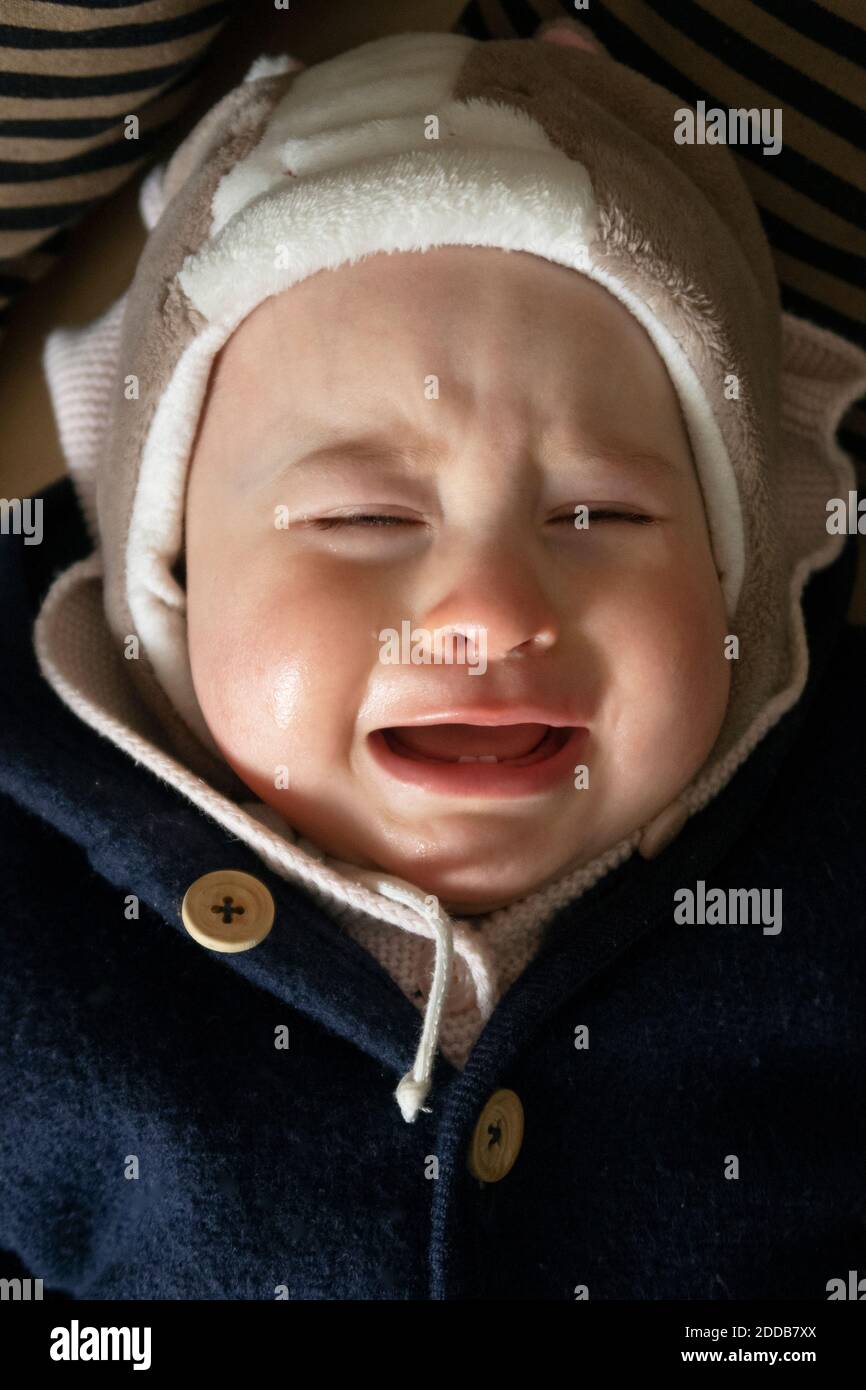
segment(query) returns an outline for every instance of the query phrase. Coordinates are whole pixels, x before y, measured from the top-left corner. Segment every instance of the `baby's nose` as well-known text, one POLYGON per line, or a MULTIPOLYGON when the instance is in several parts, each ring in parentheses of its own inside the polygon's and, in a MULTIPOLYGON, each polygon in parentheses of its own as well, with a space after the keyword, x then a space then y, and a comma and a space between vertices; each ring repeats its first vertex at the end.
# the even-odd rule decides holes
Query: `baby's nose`
POLYGON ((463 634, 467 641, 484 642, 488 661, 496 661, 517 655, 529 655, 549 649, 558 640, 560 625, 554 602, 531 567, 512 551, 500 550, 495 556, 487 555, 444 576, 438 585, 439 590, 415 620, 418 625, 430 630, 445 629, 463 634))

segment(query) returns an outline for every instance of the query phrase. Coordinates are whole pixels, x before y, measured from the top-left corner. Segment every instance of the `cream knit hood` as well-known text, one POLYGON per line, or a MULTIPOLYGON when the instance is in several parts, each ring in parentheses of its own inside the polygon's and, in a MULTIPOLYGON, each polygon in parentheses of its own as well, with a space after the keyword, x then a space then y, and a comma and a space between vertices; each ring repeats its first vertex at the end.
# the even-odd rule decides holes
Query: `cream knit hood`
POLYGON ((804 689, 808 657, 800 596, 809 574, 837 558, 844 540, 826 531, 827 502, 854 487, 853 470, 833 441, 839 417, 866 388, 866 356, 833 335, 780 312, 776 277, 756 211, 726 148, 675 144, 675 112, 686 103, 603 54, 531 40, 481 43, 456 34, 420 33, 384 38, 307 69, 287 58, 261 59, 143 186, 141 206, 150 233, 130 290, 96 325, 50 336, 45 358, 63 446, 95 551, 55 580, 36 623, 35 645, 43 676, 79 716, 256 850, 271 870, 302 885, 374 949, 382 934, 435 945, 435 965, 417 1058, 396 1092, 403 1116, 412 1121, 426 1098, 457 954, 483 1024, 552 915, 636 851, 654 856, 715 796, 804 689), (555 884, 468 926, 411 883, 328 859, 255 798, 219 755, 194 695, 186 642, 185 595, 174 570, 182 548, 186 471, 211 367, 226 339, 260 302, 318 271, 382 251, 416 251, 446 243, 528 251, 585 274, 616 296, 647 329, 677 390, 692 445, 730 625, 740 640, 726 720, 706 764, 670 807, 591 863, 567 870, 555 884), (513 948, 495 985, 490 941, 513 948), (139 659, 125 660, 130 635, 139 638, 139 659))

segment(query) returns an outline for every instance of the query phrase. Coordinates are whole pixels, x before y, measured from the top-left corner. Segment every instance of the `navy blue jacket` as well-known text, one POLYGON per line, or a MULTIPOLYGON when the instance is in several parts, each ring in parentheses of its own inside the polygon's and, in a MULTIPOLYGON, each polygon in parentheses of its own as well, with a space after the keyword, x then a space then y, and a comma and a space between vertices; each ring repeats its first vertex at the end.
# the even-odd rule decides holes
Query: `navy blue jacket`
POLYGON ((52 577, 90 549, 68 481, 44 493, 44 544, 0 537, 0 654, 2 910, 0 937, 0 1244, 34 1277, 76 1298, 274 1299, 283 1287, 293 1299, 456 1300, 502 1298, 573 1300, 580 1285, 591 1299, 827 1299, 826 1282, 866 1268, 866 867, 864 863, 866 632, 844 625, 854 568, 853 540, 835 565, 810 580, 806 600, 812 664, 808 689, 722 792, 654 862, 634 857, 550 922, 541 950, 491 1016, 462 1074, 439 1055, 427 1113, 405 1124, 392 1095, 415 1053, 421 1016, 381 966, 314 903, 178 794, 82 723, 41 679, 32 650, 32 622, 52 577), (185 889, 202 873, 228 867, 246 869, 266 883, 276 902, 276 926, 258 947, 235 956, 211 953, 186 934, 178 911, 185 889), (783 928, 676 924, 673 893, 702 879, 708 886, 783 889, 783 928), (482 1185, 466 1167, 471 1133, 488 1096, 500 1086, 515 1090, 526 1112, 523 1147, 502 1181, 482 1185), (138 921, 123 915, 127 894, 140 898, 138 921), (289 1026, 289 1050, 273 1047, 277 1026, 289 1026), (574 1048, 577 1025, 589 1027, 589 1048, 574 1048), (128 1155, 138 1156, 139 1177, 125 1177, 128 1155), (739 1178, 725 1177, 729 1155, 739 1158, 739 1178))

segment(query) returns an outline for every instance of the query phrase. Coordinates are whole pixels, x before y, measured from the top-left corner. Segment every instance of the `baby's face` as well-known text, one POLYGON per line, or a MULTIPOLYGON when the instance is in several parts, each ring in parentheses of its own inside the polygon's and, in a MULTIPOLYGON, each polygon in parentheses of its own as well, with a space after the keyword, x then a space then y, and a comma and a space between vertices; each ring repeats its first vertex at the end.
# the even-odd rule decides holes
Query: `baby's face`
POLYGON ((195 689, 205 718, 225 758, 254 793, 327 853, 362 867, 378 866, 418 884, 455 912, 478 913, 512 901, 608 848, 665 807, 703 765, 722 725, 731 677, 722 642, 728 627, 698 484, 675 392, 648 335, 620 303, 585 277, 526 253, 445 246, 423 254, 377 255, 359 264, 317 274, 262 304, 231 337, 216 366, 190 472, 185 521, 189 647, 195 689))

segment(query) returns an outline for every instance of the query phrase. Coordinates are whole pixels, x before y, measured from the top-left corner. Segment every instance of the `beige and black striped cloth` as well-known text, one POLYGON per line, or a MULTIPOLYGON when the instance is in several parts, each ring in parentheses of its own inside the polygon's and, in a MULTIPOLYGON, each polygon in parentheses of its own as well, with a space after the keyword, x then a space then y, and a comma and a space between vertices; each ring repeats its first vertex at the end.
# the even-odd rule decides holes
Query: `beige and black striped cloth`
POLYGON ((63 249, 66 230, 96 203, 114 191, 170 143, 173 122, 189 101, 209 44, 234 6, 226 0, 146 0, 142 3, 109 0, 76 5, 57 0, 0 0, 0 321, 11 300, 50 267, 63 249))
MULTIPOLYGON (((774 251, 785 308, 866 347, 866 0, 586 0, 470 0, 455 28, 480 39, 532 36, 540 22, 565 14, 585 21, 611 55, 674 91, 693 104, 703 100, 708 108, 782 108, 783 143, 779 154, 766 156, 759 145, 734 147, 774 251)), ((0 0, 0 310, 62 252, 63 230, 161 151, 171 136, 171 124, 188 99, 211 42, 226 17, 274 0, 142 0, 73 4, 60 0, 0 0), (138 139, 126 139, 130 114, 139 116, 138 139)), ((839 439, 857 461, 861 485, 866 486, 866 400, 849 413, 839 439)), ((399 27, 399 0, 393 0, 395 29, 399 27)))
MULTIPOLYGON (((565 15, 583 20, 611 55, 696 105, 702 99, 708 108, 781 108, 783 144, 778 155, 765 156, 758 145, 732 146, 773 250, 785 310, 841 334, 866 350, 866 0, 644 0, 588 0, 586 7, 564 0, 471 0, 461 15, 460 30, 476 38, 531 37, 540 22, 565 15)), ((856 460, 860 488, 866 488, 866 403, 864 399, 845 417, 839 441, 856 460)))

